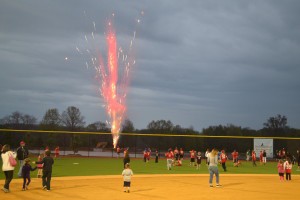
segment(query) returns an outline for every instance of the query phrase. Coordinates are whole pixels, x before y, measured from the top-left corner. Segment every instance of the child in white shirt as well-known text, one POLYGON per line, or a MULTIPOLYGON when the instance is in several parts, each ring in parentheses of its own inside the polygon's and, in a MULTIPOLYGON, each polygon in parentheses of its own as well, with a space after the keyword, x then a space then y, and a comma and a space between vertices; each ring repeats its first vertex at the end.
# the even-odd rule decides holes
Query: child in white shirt
POLYGON ((131 177, 133 174, 132 170, 130 168, 130 164, 128 163, 125 164, 125 168, 122 173, 122 174, 124 181, 124 186, 123 184, 124 190, 125 193, 127 190, 128 194, 130 192, 131 178, 131 177))

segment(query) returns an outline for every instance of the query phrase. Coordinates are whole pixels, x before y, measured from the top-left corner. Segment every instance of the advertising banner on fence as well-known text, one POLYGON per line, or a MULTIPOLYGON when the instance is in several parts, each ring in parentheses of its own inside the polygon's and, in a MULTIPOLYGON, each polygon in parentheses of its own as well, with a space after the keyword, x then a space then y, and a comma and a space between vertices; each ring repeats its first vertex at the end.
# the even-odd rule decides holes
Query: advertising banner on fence
POLYGON ((254 148, 253 148, 256 153, 257 157, 259 157, 259 155, 260 151, 264 151, 265 149, 267 156, 267 157, 272 158, 273 158, 273 139, 263 139, 257 138, 259 139, 254 139, 254 148))

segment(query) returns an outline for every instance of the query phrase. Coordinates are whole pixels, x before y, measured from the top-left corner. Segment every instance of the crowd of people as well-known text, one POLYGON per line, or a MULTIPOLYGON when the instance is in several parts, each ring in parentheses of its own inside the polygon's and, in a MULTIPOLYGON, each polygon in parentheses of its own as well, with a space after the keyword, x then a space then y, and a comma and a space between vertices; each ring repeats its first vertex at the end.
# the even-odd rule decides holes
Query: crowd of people
MULTIPOLYGON (((44 155, 39 155, 38 160, 32 163, 36 165, 35 167, 30 166, 31 161, 29 158, 29 152, 24 141, 21 141, 19 146, 15 152, 11 150, 10 145, 6 144, 0 147, 1 151, 2 165, 2 170, 5 176, 5 182, 2 190, 6 193, 10 192, 10 184, 13 178, 14 171, 17 164, 17 159, 19 163, 18 176, 23 178, 22 191, 28 190, 29 185, 31 181, 30 172, 38 169, 38 178, 42 178, 42 188, 47 191, 50 191, 50 185, 52 174, 52 165, 54 164, 54 160, 51 155, 49 148, 45 150, 44 155)), ((55 153, 56 159, 59 155, 59 147, 57 147, 55 153)))
MULTIPOLYGON (((38 169, 37 177, 42 179, 42 188, 47 191, 50 191, 50 186, 52 174, 52 167, 55 159, 59 158, 59 147, 57 146, 54 150, 54 158, 51 157, 50 147, 46 147, 43 154, 38 155, 37 161, 32 162, 29 158, 29 152, 24 141, 21 141, 19 146, 15 152, 11 150, 9 145, 0 146, 2 162, 2 170, 5 176, 5 182, 2 190, 6 193, 10 191, 10 184, 13 178, 14 171, 17 165, 17 160, 19 164, 18 173, 19 177, 23 178, 22 191, 27 191, 31 181, 30 172, 38 169), (31 167, 31 163, 36 165, 31 167)), ((226 164, 229 159, 227 155, 231 155, 232 159, 233 167, 237 167, 241 166, 240 156, 239 152, 235 150, 231 153, 226 153, 225 150, 218 151, 217 149, 207 149, 202 155, 202 152, 193 150, 187 151, 189 159, 189 167, 195 167, 199 170, 201 167, 202 159, 205 159, 205 163, 208 169, 209 175, 209 186, 213 188, 213 177, 216 176, 216 187, 221 187, 220 182, 218 165, 220 164, 224 172, 226 172, 227 168, 226 164)), ((296 161, 298 162, 298 170, 300 170, 300 151, 297 149, 297 157, 293 157, 283 148, 282 150, 276 151, 276 160, 278 161, 277 168, 280 179, 280 181, 284 181, 284 174, 287 181, 291 180, 292 168, 296 161)), ((124 178, 124 192, 130 192, 130 184, 133 173, 130 167, 130 163, 129 148, 123 148, 117 147, 116 151, 119 159, 122 149, 124 154, 123 161, 123 165, 124 169, 122 175, 124 178)), ((182 166, 185 155, 184 149, 175 147, 174 150, 170 147, 164 155, 167 163, 167 170, 172 170, 173 167, 178 166, 178 167, 182 166)), ((150 162, 151 156, 155 155, 155 163, 158 163, 160 155, 157 149, 153 153, 150 148, 148 147, 143 150, 143 161, 146 163, 150 162)), ((256 162, 257 156, 256 152, 248 150, 246 153, 246 161, 252 160, 253 167, 257 166, 256 162)), ((266 165, 267 161, 267 152, 263 150, 259 152, 260 165, 266 165)))

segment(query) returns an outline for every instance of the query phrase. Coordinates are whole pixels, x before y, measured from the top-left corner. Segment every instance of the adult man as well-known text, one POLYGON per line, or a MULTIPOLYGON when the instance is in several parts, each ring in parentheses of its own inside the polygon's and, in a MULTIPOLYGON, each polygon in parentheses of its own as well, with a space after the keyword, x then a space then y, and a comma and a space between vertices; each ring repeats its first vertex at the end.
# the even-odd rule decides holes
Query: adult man
POLYGON ((22 177, 22 168, 24 164, 24 160, 27 158, 28 158, 29 153, 27 147, 25 147, 25 143, 26 142, 22 141, 20 142, 20 146, 17 150, 17 158, 19 161, 20 168, 19 169, 18 176, 21 177, 22 177))

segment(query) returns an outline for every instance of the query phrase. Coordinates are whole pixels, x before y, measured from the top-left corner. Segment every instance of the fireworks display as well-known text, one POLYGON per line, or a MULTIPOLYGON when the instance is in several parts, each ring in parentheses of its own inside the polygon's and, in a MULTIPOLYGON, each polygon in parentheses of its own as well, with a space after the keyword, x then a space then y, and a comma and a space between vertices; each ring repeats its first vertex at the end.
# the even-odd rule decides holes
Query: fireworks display
MULTIPOLYGON (((111 122, 107 122, 111 128, 111 132, 113 137, 113 142, 114 148, 116 147, 119 137, 123 120, 127 109, 126 104, 126 99, 130 77, 131 68, 135 65, 134 50, 136 31, 133 31, 133 35, 130 41, 128 49, 124 50, 121 46, 118 46, 116 33, 113 22, 114 14, 113 12, 112 17, 113 18, 107 21, 105 36, 107 48, 107 53, 106 51, 107 59, 105 63, 99 47, 94 47, 97 41, 96 32, 96 23, 93 21, 93 30, 89 36, 85 35, 84 38, 87 44, 92 46, 92 48, 86 48, 83 52, 76 46, 76 51, 81 54, 84 52, 89 55, 89 59, 85 64, 87 69, 92 65, 96 72, 96 77, 99 82, 99 91, 105 103, 105 108, 111 122)), ((139 24, 141 20, 137 18, 136 23, 139 24)), ((140 15, 144 15, 142 11, 140 15)))

